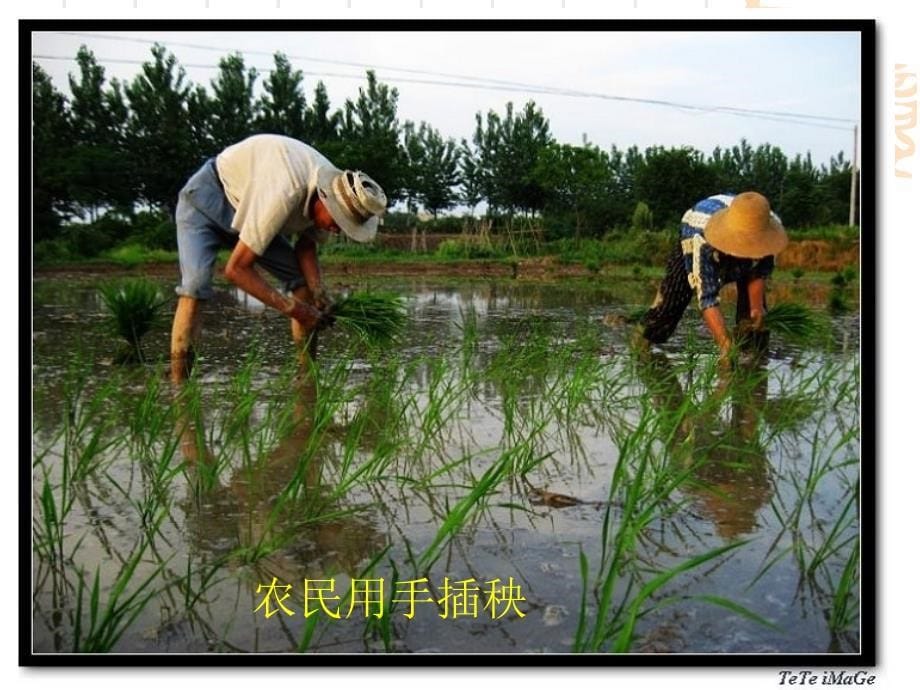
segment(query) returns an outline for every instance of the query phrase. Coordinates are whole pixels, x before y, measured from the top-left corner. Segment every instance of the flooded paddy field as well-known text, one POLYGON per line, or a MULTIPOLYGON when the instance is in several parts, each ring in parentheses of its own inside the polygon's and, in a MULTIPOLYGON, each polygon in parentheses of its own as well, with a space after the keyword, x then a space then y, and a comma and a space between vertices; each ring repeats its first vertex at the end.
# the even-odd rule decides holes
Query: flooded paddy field
POLYGON ((861 644, 859 315, 853 311, 833 318, 831 341, 806 347, 773 334, 766 357, 743 357, 731 375, 718 372, 709 336, 692 306, 672 341, 647 353, 631 349, 628 315, 655 291, 642 281, 571 283, 392 278, 373 285, 405 296, 411 322, 399 347, 370 350, 338 328, 321 333, 316 367, 308 376, 298 371, 286 320, 224 288, 206 310, 200 356, 190 383, 176 389, 166 377, 170 313, 145 340, 146 365, 115 363, 115 342, 105 329, 98 275, 41 275, 34 283, 33 366, 33 652, 167 653, 491 653, 578 652, 750 654, 858 652, 861 644))

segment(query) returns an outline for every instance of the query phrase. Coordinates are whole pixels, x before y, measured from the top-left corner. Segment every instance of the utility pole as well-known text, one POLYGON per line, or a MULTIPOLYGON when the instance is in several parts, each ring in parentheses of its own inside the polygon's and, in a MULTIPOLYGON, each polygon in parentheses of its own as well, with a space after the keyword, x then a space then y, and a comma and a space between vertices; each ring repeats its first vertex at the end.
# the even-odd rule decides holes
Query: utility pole
POLYGON ((856 226, 856 210, 857 188, 857 174, 858 152, 858 125, 854 125, 854 145, 851 169, 850 202, 849 209, 849 217, 848 226, 856 226))

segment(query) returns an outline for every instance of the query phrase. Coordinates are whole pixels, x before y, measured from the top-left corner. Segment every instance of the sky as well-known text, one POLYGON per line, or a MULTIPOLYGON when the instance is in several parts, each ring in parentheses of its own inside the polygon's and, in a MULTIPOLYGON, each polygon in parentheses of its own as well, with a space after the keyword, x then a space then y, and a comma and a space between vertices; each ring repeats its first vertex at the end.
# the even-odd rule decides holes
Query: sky
POLYGON ((207 87, 216 76, 218 60, 236 50, 265 77, 272 67, 272 53, 283 52, 304 75, 304 86, 310 101, 317 81, 325 83, 334 108, 341 108, 365 83, 365 70, 374 69, 381 81, 399 90, 398 115, 401 121, 428 122, 447 137, 470 139, 478 112, 504 112, 509 101, 517 111, 533 99, 548 119, 553 136, 562 143, 579 144, 585 139, 600 147, 692 146, 708 154, 716 147, 732 147, 744 138, 753 144, 771 143, 790 155, 811 153, 816 163, 825 163, 842 150, 849 161, 854 147, 853 127, 858 123, 860 108, 860 37, 855 33, 746 31, 558 32, 463 31, 278 32, 124 31, 75 33, 45 32, 33 34, 32 57, 65 93, 69 93, 68 74, 76 72, 75 56, 81 44, 90 48, 110 79, 133 80, 156 41, 175 55, 192 82, 207 87), (769 112, 757 117, 712 110, 725 107, 769 112), (786 113, 835 118, 830 120, 790 118, 786 113), (672 106, 638 101, 668 101, 672 106))

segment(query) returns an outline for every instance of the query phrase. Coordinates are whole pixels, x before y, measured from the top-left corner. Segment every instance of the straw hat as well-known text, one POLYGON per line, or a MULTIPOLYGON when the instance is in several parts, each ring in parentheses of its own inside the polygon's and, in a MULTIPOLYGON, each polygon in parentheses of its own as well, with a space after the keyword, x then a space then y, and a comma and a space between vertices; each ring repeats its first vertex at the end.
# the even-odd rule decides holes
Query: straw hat
POLYGON ((707 242, 721 252, 737 257, 755 259, 777 254, 785 248, 788 238, 779 218, 771 212, 768 200, 761 194, 754 192, 746 192, 736 196, 728 207, 713 214, 707 224, 703 234, 707 242))
POLYGON ((381 187, 372 179, 363 172, 349 170, 343 171, 330 167, 320 169, 317 188, 319 196, 336 223, 347 236, 358 242, 368 242, 375 237, 380 218, 386 210, 387 198, 381 187))

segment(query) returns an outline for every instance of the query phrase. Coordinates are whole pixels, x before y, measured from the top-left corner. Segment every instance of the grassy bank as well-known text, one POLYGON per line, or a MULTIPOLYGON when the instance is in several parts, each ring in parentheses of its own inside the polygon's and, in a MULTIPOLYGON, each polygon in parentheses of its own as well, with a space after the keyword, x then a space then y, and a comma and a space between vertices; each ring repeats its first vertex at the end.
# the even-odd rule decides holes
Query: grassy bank
MULTIPOLYGON (((513 277, 544 274, 548 277, 564 277, 570 275, 633 275, 638 278, 660 273, 673 243, 673 234, 664 232, 642 232, 609 239, 567 239, 516 247, 478 236, 464 235, 417 244, 417 251, 413 251, 403 237, 381 234, 375 243, 367 245, 338 241, 321 244, 320 253, 322 265, 332 272, 415 273, 454 275, 506 275, 513 277)), ((777 261, 779 272, 798 280, 804 276, 825 280, 828 275, 854 268, 859 265, 859 245, 853 238, 829 237, 825 239, 793 239, 777 261)), ((111 266, 125 268, 159 265, 177 265, 178 257, 175 250, 152 249, 136 243, 127 243, 88 257, 66 252, 50 253, 37 246, 33 254, 35 269, 75 269, 111 266)), ((218 257, 218 265, 225 263, 229 253, 223 250, 218 257)))

